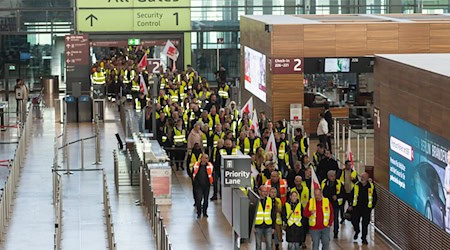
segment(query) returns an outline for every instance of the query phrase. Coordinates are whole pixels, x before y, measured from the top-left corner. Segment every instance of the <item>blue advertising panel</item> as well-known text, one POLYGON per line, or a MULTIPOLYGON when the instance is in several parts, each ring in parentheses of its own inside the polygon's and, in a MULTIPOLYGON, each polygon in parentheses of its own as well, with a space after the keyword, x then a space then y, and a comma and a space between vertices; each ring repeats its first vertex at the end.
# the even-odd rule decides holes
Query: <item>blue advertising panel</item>
POLYGON ((414 125, 391 114, 390 117, 390 149, 389 153, 390 157, 390 191, 426 217, 440 227, 450 233, 450 167, 449 163, 450 147, 450 141, 414 125))

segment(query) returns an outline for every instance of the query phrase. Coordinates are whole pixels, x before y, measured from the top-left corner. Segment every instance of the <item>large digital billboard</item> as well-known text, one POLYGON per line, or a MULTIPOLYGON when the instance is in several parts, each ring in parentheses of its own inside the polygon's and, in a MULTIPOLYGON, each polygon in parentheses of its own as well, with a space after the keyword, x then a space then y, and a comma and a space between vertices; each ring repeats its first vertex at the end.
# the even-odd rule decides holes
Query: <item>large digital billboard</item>
POLYGON ((437 225, 450 233, 450 165, 449 161, 450 155, 450 141, 414 125, 392 114, 390 116, 390 182, 389 187, 391 192, 397 196, 437 225))
POLYGON ((245 77, 245 88, 254 95, 266 103, 266 56, 263 54, 257 51, 247 47, 244 47, 244 51, 245 55, 244 57, 245 77))

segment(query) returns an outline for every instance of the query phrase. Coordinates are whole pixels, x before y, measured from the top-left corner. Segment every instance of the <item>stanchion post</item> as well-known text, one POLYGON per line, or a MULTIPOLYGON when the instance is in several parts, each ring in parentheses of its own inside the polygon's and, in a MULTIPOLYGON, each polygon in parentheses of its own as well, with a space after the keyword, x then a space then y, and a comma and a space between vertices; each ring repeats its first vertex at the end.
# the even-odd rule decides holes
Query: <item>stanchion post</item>
POLYGON ((364 168, 367 164, 367 136, 364 136, 364 168))
POLYGON ((82 138, 80 143, 81 147, 81 169, 84 170, 84 141, 82 138))
POLYGON ((360 155, 360 135, 361 134, 357 133, 357 151, 358 167, 358 174, 360 171, 361 160, 360 155))
POLYGON ((335 152, 335 154, 338 154, 338 147, 337 136, 337 132, 339 128, 337 127, 338 123, 336 117, 334 120, 334 129, 333 134, 334 138, 333 142, 334 147, 333 152, 335 152))
POLYGON ((99 129, 98 127, 99 121, 98 115, 96 115, 95 120, 95 147, 96 155, 95 153, 96 158, 94 163, 92 164, 95 165, 100 165, 102 164, 100 158, 100 146, 99 129))

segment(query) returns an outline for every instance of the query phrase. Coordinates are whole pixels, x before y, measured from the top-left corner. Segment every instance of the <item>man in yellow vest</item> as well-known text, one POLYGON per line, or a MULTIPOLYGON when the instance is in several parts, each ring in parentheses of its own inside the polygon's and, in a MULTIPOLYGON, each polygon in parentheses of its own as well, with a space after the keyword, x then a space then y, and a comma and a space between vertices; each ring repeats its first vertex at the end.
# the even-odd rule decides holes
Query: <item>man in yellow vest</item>
POLYGON ((268 195, 268 189, 265 185, 261 185, 258 190, 260 199, 258 205, 256 217, 255 222, 255 232, 256 246, 256 250, 262 250, 262 244, 264 238, 267 249, 272 249, 272 234, 274 233, 276 217, 276 210, 273 205, 272 200, 268 195))
POLYGON ((261 139, 258 137, 256 137, 255 132, 253 129, 250 129, 249 132, 249 136, 244 139, 244 154, 247 154, 251 152, 256 153, 256 149, 261 145, 261 139))
POLYGON ((185 157, 187 142, 187 134, 186 130, 183 126, 183 120, 179 119, 178 119, 175 127, 174 128, 174 143, 175 147, 174 158, 177 171, 181 168, 183 170, 184 170, 183 163, 183 161, 185 157))
POLYGON ((352 169, 352 165, 351 161, 347 160, 346 162, 345 160, 345 166, 344 170, 341 171, 340 177, 339 179, 343 185, 342 191, 343 193, 343 203, 341 207, 340 208, 341 220, 340 224, 343 224, 345 221, 344 216, 344 212, 346 204, 347 202, 350 207, 352 198, 351 193, 353 189, 355 182, 356 184, 358 180, 357 178, 357 174, 356 170, 352 169))
POLYGON ((230 89, 227 83, 223 82, 220 82, 218 86, 218 94, 221 100, 221 107, 224 108, 226 106, 227 102, 229 99, 230 89))
POLYGON ((375 206, 377 202, 377 195, 375 187, 371 180, 369 182, 369 174, 365 172, 361 174, 361 181, 356 183, 354 186, 352 193, 353 200, 352 201, 352 207, 348 207, 352 212, 352 221, 355 232, 354 239, 356 241, 358 237, 360 231, 360 227, 359 225, 362 217, 362 236, 361 238, 364 245, 368 244, 367 238, 368 230, 368 226, 370 222, 371 211, 375 206))
POLYGON ((285 155, 288 150, 288 146, 286 142, 286 141, 281 140, 281 136, 280 133, 276 132, 274 134, 277 151, 278 163, 278 168, 281 172, 282 170, 282 176, 285 177, 287 176, 288 171, 285 160, 285 155))
POLYGON ((318 187, 314 191, 314 197, 310 199, 306 206, 304 210, 304 215, 309 218, 309 224, 313 250, 320 250, 318 249, 328 250, 330 242, 330 228, 333 222, 333 208, 328 198, 323 197, 322 192, 318 187), (323 248, 319 248, 321 242, 323 248))
POLYGON ((99 99, 104 98, 105 94, 106 75, 105 74, 101 69, 101 67, 97 67, 95 72, 91 74, 91 81, 92 85, 93 97, 95 99, 99 99))
POLYGON ((330 170, 327 174, 327 179, 323 180, 321 186, 323 193, 324 197, 328 198, 333 207, 334 215, 334 239, 338 239, 339 225, 339 214, 340 208, 343 203, 343 199, 342 184, 340 180, 336 179, 336 171, 330 170))

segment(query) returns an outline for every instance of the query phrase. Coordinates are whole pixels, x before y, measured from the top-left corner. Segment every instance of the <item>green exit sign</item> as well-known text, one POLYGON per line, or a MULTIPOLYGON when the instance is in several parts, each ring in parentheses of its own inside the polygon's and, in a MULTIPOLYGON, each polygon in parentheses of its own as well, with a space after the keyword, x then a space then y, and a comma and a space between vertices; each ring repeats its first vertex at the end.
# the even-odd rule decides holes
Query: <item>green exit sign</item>
POLYGON ((139 45, 141 44, 141 40, 139 39, 128 39, 128 45, 139 45))

